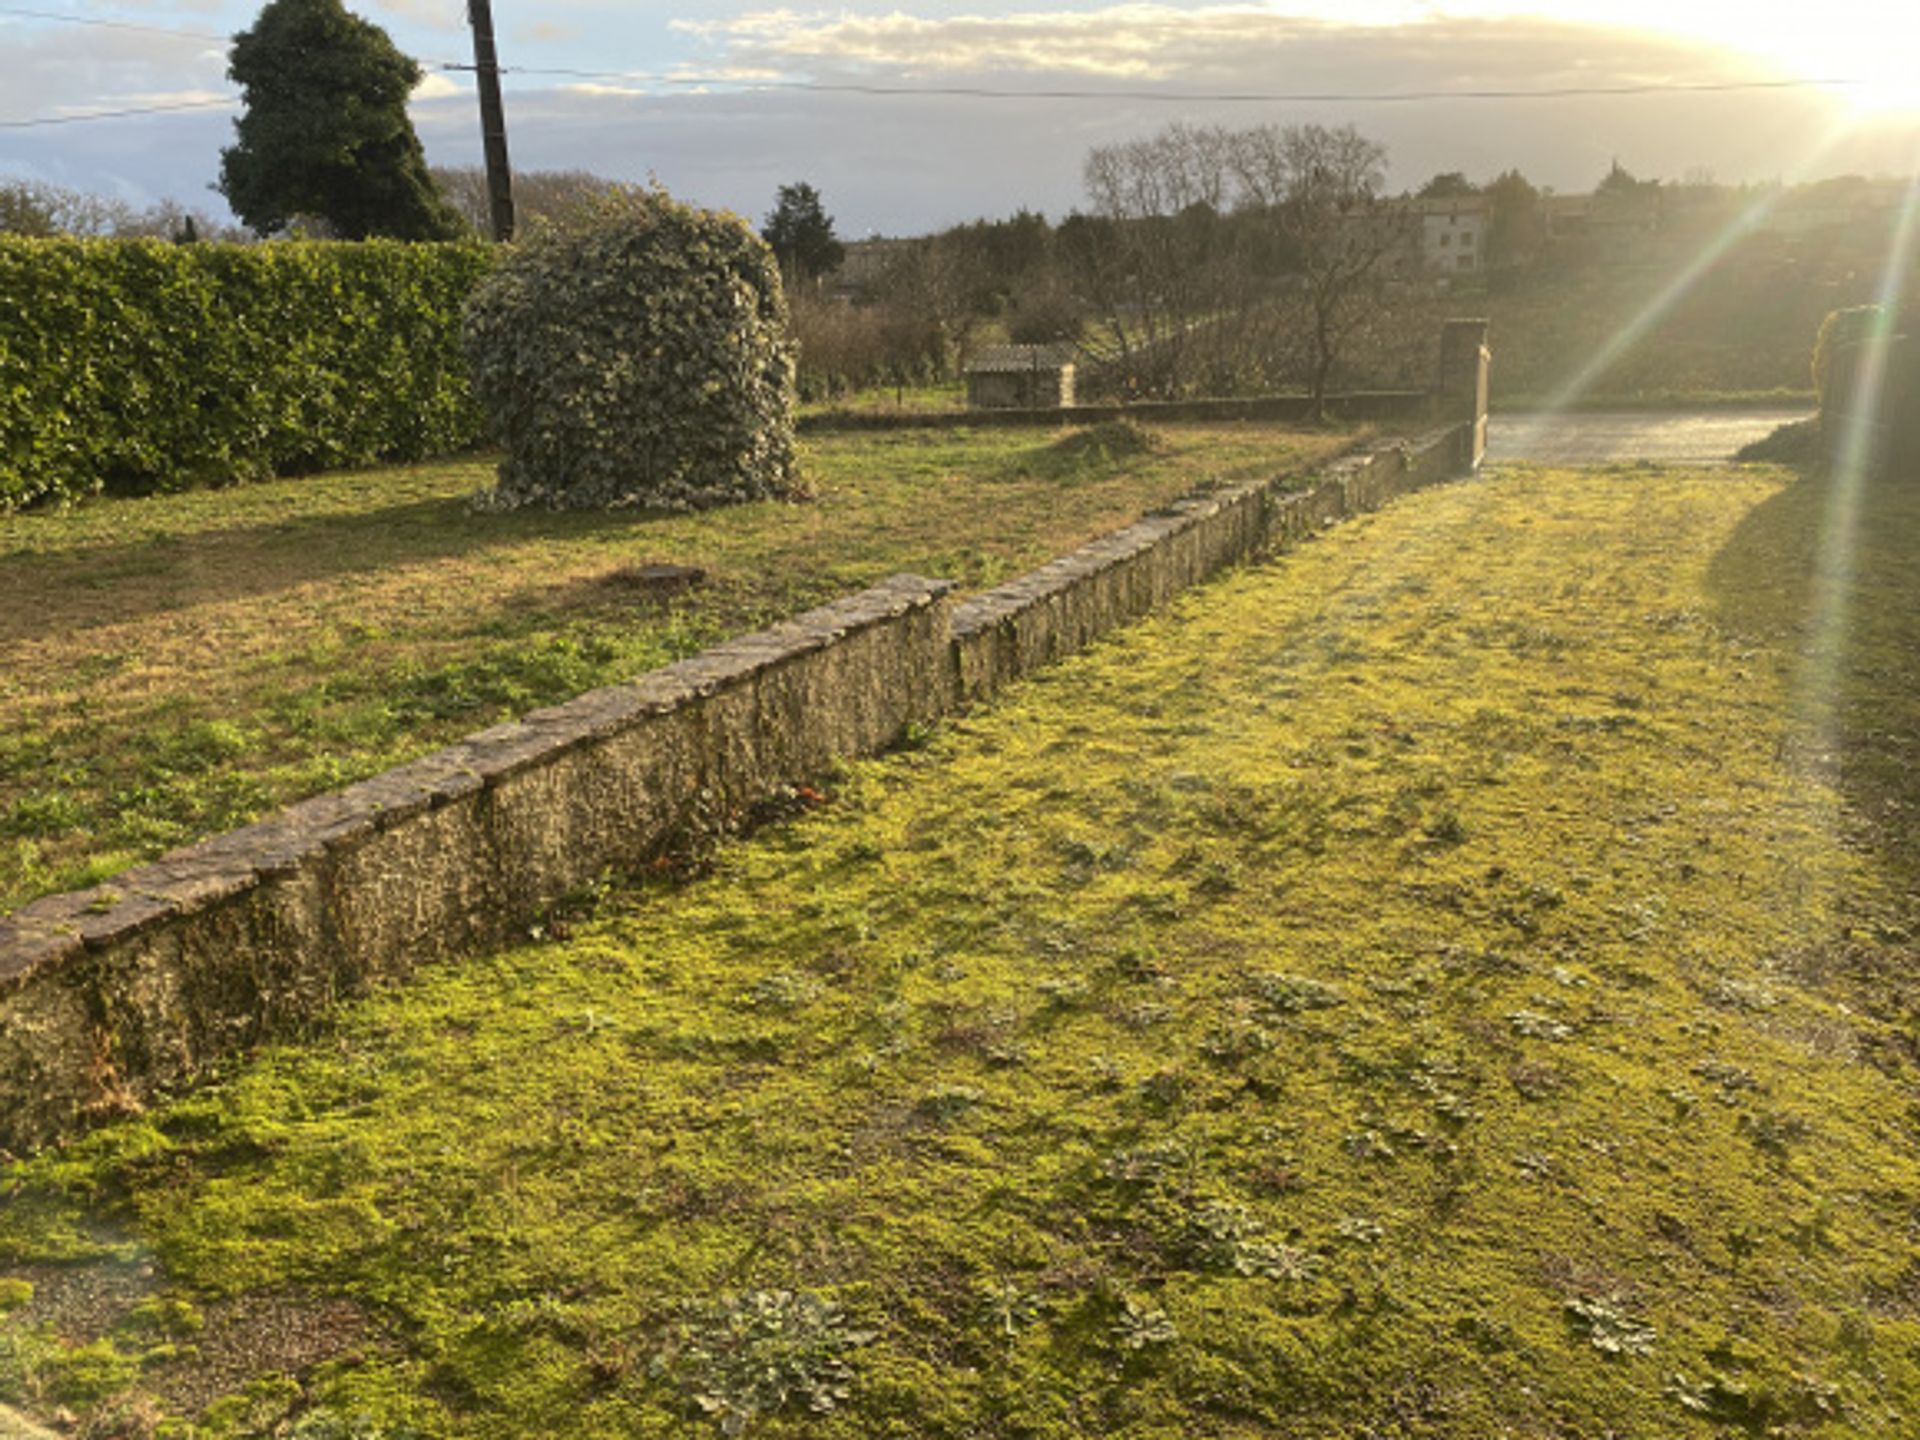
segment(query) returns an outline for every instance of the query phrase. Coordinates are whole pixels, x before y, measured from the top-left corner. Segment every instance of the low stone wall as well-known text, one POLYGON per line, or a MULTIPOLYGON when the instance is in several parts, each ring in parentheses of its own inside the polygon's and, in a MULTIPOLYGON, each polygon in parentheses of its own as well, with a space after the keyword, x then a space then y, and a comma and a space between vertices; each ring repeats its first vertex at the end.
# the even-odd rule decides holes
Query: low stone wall
POLYGON ((1092 542, 1024 576, 962 602, 953 612, 954 683, 959 704, 986 699, 1009 681, 1085 647, 1101 635, 1164 604, 1168 599, 1238 560, 1284 547, 1343 517, 1378 507, 1392 496, 1471 471, 1479 456, 1470 453, 1476 427, 1470 422, 1333 462, 1313 488, 1280 493, 1271 482, 1252 482, 1181 500, 1162 512, 1092 542))
POLYGON ((1277 479, 1194 496, 956 607, 949 582, 906 576, 642 677, 502 725, 396 770, 161 859, 88 891, 46 898, 0 920, 0 1148, 25 1149, 150 1100, 216 1061, 322 1013, 335 999, 431 960, 509 942, 553 903, 609 871, 633 871, 692 828, 825 771, 835 759, 884 751, 910 726, 987 697, 1009 681, 1071 652, 1221 569, 1410 490, 1473 468, 1475 420, 1334 463, 1310 490, 1285 491, 1277 479))
MULTIPOLYGON (((1130 418, 1148 424, 1165 422, 1304 421, 1313 418, 1312 400, 1303 394, 1259 397, 1036 408, 989 408, 954 411, 831 411, 802 416, 797 423, 801 432, 935 428, 1081 426, 1130 418)), ((1439 414, 1434 394, 1426 391, 1379 391, 1327 396, 1325 411, 1328 418, 1340 421, 1430 422, 1439 414)))
POLYGON ((494 728, 410 764, 123 874, 86 892, 44 898, 0 920, 0 1147, 18 1149, 134 1105, 206 1066, 323 1010, 337 997, 437 958, 499 944, 607 870, 633 870, 704 819, 752 804, 791 779, 821 774, 839 756, 873 753, 894 743, 908 724, 938 717, 950 697, 950 583, 901 575, 849 598, 641 677, 494 728))

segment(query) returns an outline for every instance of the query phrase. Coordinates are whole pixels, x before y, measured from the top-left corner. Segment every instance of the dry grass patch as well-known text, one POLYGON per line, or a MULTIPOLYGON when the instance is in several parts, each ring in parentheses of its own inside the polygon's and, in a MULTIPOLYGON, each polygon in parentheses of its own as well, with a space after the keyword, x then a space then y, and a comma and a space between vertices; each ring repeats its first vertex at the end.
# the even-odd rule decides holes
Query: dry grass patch
POLYGON ((804 450, 812 503, 758 504, 697 515, 471 514, 465 500, 489 480, 487 461, 382 470, 159 498, 96 503, 63 513, 0 517, 0 910, 98 878, 296 799, 369 775, 477 728, 647 669, 902 569, 951 578, 970 588, 996 583, 1198 485, 1301 471, 1354 437, 1251 426, 1166 426, 1156 447, 1075 447, 1049 431, 822 436, 804 450), (694 567, 700 577, 663 578, 660 566, 694 567))

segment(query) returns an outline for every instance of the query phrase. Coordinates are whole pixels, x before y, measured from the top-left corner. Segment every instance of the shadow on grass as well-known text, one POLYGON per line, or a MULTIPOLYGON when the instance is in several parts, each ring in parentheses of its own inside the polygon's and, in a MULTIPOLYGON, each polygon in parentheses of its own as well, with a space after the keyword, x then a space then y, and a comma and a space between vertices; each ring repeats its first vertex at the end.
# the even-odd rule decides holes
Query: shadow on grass
POLYGON ((1864 985, 1867 1005, 1911 1020, 1920 1010, 1920 867, 1920 474, 1907 473, 1862 482, 1852 493, 1853 519, 1842 525, 1849 497, 1833 476, 1802 477, 1750 512, 1712 562, 1708 579, 1720 629, 1783 656, 1794 692, 1789 744, 1795 760, 1832 778, 1849 812, 1849 839, 1869 851, 1891 883, 1890 913, 1875 914, 1870 903, 1860 919, 1878 927, 1878 945, 1811 946, 1807 966, 1864 985), (1843 529, 1853 537, 1850 544, 1827 539, 1843 529))
POLYGON ((1824 725, 1834 744, 1827 758, 1850 806, 1870 830, 1870 841, 1910 888, 1920 887, 1920 475, 1898 475, 1862 482, 1853 496, 1852 544, 1827 542, 1846 499, 1831 476, 1802 477, 1751 512, 1710 565, 1709 583, 1722 629, 1792 652, 1802 723, 1824 725))
POLYGON ((164 535, 13 556, 6 562, 13 584, 34 600, 33 613, 0 617, 0 639, 43 632, 49 623, 82 629, 198 606, 268 596, 301 586, 440 561, 479 557, 493 550, 536 542, 620 541, 644 536, 659 521, 685 518, 672 512, 635 510, 612 512, 528 510, 505 513, 475 513, 464 495, 417 499, 366 510, 296 517, 187 535, 164 535))

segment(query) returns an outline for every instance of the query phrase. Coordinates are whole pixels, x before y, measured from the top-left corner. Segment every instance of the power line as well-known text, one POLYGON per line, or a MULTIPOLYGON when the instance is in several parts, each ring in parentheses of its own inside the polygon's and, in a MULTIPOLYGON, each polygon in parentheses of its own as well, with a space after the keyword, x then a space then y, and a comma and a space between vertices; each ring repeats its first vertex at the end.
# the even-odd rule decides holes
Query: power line
MULTIPOLYGON (((900 86, 872 83, 753 79, 730 76, 688 76, 546 67, 502 67, 501 74, 644 82, 678 86, 725 86, 748 90, 779 90, 883 96, 1023 100, 1066 100, 1193 103, 1388 103, 1443 100, 1525 100, 1683 93, 1719 93, 1841 87, 1861 83, 1850 78, 1806 78, 1710 82, 1660 82, 1519 89, 1499 88, 1384 91, 1215 92, 1151 90, 1029 89, 971 86, 900 86)), ((442 70, 471 70, 473 66, 448 63, 442 70)))
POLYGON ((231 98, 184 102, 93 112, 75 115, 35 117, 0 121, 0 129, 21 129, 63 125, 99 120, 132 117, 231 106, 237 103, 237 98, 231 98))
MULTIPOLYGON (((1701 94, 1848 87, 1862 82, 1846 77, 1704 82, 1662 82, 1534 88, 1428 89, 1385 91, 1219 92, 1048 88, 1038 90, 975 86, 918 86, 707 76, 663 75, 640 72, 517 66, 498 68, 498 74, 587 79, 635 81, 681 87, 724 87, 753 91, 771 90, 897 97, 1179 103, 1395 103, 1450 100, 1525 100, 1696 93, 1701 94)), ((0 15, 228 43, 233 36, 203 31, 149 25, 0 5, 0 15)), ((125 111, 82 117, 54 117, 46 120, 0 121, 4 128, 151 112, 125 111)), ((429 60, 429 66, 448 72, 476 70, 474 64, 429 60)))
MULTIPOLYGON (((741 79, 721 76, 672 76, 550 67, 500 67, 499 74, 641 82, 680 86, 727 86, 749 91, 790 91, 896 97, 956 98, 1017 101, 1028 100, 1192 103, 1393 103, 1454 100, 1531 100, 1667 94, 1697 94, 1847 87, 1861 83, 1849 78, 1828 78, 1507 89, 1429 90, 1350 92, 1211 92, 1061 89, 1026 90, 965 86, 896 86, 854 83, 741 79)), ((0 120, 0 129, 36 128, 228 106, 239 103, 237 97, 63 115, 0 120)), ((436 67, 443 71, 473 71, 474 65, 445 62, 436 67)), ((0 9, 0 14, 38 13, 0 9)), ((198 32, 161 31, 178 35, 198 32)), ((123 26, 145 30, 159 27, 123 26)))
POLYGON ((121 21, 79 16, 62 13, 12 7, 0 7, 0 16, 31 19, 171 36, 186 39, 218 41, 223 44, 230 43, 233 37, 225 34, 172 27, 161 27, 121 21))
MULTIPOLYGON (((0 17, 28 19, 167 36, 182 39, 217 42, 223 46, 231 45, 236 35, 175 27, 164 27, 114 20, 101 19, 20 7, 0 6, 0 17)), ((422 64, 443 69, 459 68, 449 62, 422 60, 422 64)))

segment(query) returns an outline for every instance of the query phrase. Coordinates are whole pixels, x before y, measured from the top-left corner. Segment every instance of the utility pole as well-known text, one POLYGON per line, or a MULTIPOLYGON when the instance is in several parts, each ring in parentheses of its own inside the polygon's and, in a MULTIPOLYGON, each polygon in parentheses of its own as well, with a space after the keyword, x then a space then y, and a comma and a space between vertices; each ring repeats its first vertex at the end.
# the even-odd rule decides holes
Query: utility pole
POLYGON ((492 237, 497 243, 512 239, 515 224, 504 115, 501 96, 498 65, 489 0, 468 0, 469 17, 473 32, 476 74, 480 107, 492 237))

